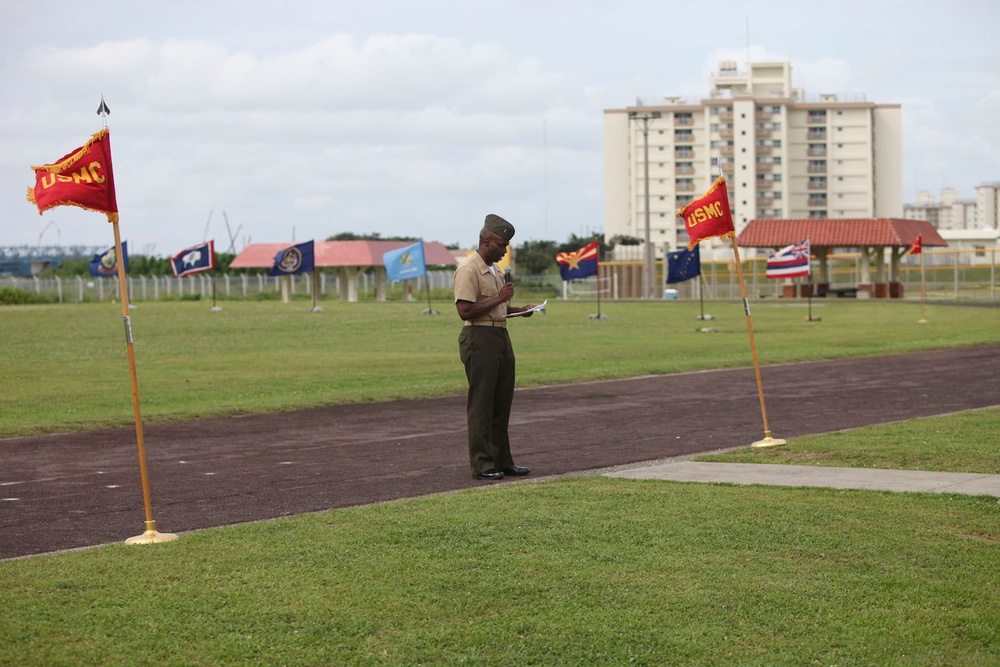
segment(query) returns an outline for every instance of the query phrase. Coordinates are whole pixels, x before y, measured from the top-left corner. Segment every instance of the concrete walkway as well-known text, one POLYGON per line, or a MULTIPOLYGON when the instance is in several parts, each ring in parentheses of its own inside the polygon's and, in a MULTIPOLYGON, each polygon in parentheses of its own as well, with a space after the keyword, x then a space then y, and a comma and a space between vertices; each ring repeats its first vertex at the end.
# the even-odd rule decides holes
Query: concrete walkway
POLYGON ((656 479, 669 481, 723 483, 747 485, 752 484, 803 487, 820 487, 910 492, 951 493, 1000 497, 1000 475, 833 467, 705 462, 679 460, 605 472, 605 476, 635 479, 656 479))

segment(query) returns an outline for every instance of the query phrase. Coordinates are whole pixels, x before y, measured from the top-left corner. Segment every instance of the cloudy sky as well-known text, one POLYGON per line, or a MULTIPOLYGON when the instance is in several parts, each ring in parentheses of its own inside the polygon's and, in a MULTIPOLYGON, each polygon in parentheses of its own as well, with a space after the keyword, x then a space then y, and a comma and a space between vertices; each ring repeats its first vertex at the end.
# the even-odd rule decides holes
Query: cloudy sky
POLYGON ((166 256, 211 237, 220 251, 254 242, 321 240, 341 232, 377 232, 471 246, 485 213, 497 212, 516 224, 516 240, 556 240, 603 231, 602 111, 667 96, 704 96, 719 59, 785 59, 793 62, 793 82, 807 92, 861 95, 870 102, 902 104, 904 125, 904 198, 950 186, 969 198, 979 183, 1000 180, 1000 0, 879 0, 800 3, 776 2, 593 0, 212 0, 0 1, 0 246, 48 244, 111 245, 111 228, 100 215, 63 206, 39 216, 24 196, 34 177, 28 166, 54 161, 102 127, 96 112, 102 93, 108 105, 122 234, 132 252, 166 256))

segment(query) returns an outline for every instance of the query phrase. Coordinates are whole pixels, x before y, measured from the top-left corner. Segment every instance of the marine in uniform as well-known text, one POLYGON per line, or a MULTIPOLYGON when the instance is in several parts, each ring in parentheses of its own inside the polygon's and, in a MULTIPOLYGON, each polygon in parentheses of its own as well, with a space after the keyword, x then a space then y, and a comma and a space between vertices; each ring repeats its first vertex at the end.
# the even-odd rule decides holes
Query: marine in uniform
POLYGON ((509 243, 515 232, 514 227, 500 216, 489 214, 480 233, 477 251, 454 273, 454 291, 456 308, 464 323, 459 339, 460 356, 465 368, 469 388, 467 402, 468 446, 472 473, 475 479, 498 480, 508 476, 523 476, 530 473, 530 469, 514 464, 510 451, 508 426, 515 385, 515 357, 507 329, 507 314, 523 311, 530 318, 532 305, 518 308, 509 305, 514 293, 514 285, 506 281, 495 265, 506 254, 509 243))

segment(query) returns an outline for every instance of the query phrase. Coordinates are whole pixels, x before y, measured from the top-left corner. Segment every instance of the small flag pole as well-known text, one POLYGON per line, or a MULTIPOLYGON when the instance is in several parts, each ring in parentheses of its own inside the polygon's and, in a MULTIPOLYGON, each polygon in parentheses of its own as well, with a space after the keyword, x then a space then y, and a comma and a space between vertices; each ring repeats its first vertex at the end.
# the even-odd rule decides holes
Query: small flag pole
POLYGON ((317 301, 319 289, 319 281, 318 268, 316 265, 314 259, 314 265, 311 274, 311 288, 313 305, 310 312, 322 312, 323 309, 318 305, 317 301))
POLYGON ((424 258, 424 272, 425 290, 427 298, 428 308, 422 313, 426 315, 439 315, 440 312, 432 308, 429 274, 427 269, 426 255, 423 238, 420 239, 421 249, 421 254, 424 258))
POLYGON ((595 278, 597 297, 597 314, 588 314, 588 319, 608 319, 607 316, 602 314, 601 309, 601 282, 600 267, 601 263, 600 258, 600 245, 598 245, 598 251, 595 278))
POLYGON ((734 257, 738 272, 746 319, 755 372, 764 429, 764 438, 759 441, 752 443, 751 447, 766 447, 783 445, 788 444, 786 440, 773 438, 768 423, 765 401, 753 331, 752 322, 743 273, 735 236, 731 240, 734 257))
POLYGON ((704 309, 704 282, 700 272, 698 277, 699 281, 699 289, 700 311, 700 320, 706 320, 704 309))
POLYGON ((222 310, 222 308, 217 305, 216 284, 217 278, 217 274, 218 268, 213 269, 211 277, 212 281, 212 289, 213 305, 211 309, 213 312, 222 310))
POLYGON ((927 323, 925 316, 925 271, 924 254, 921 247, 920 257, 921 279, 921 317, 918 323, 927 323))
POLYGON ((808 314, 807 321, 821 321, 822 318, 818 317, 814 318, 812 315, 812 303, 813 287, 811 269, 808 275, 808 314))

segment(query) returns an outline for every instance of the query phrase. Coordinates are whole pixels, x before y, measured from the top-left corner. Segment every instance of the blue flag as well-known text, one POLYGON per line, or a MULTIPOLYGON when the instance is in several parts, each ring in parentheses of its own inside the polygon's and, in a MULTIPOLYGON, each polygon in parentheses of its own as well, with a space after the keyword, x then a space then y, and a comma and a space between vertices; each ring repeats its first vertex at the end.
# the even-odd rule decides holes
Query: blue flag
POLYGON ((700 259, 699 246, 697 244, 692 250, 684 249, 667 253, 668 265, 668 272, 667 283, 674 283, 683 282, 696 277, 700 275, 700 259))
POLYGON ((286 248, 280 251, 275 255, 274 264, 267 275, 274 276, 288 275, 311 272, 314 268, 314 241, 309 241, 286 248))
MULTIPOLYGON (((112 247, 103 253, 95 254, 89 264, 90 275, 95 277, 112 276, 117 274, 117 260, 115 247, 112 247)), ((125 272, 128 273, 128 263, 127 242, 122 242, 123 266, 125 272)))
POLYGON ((171 267, 176 278, 215 269, 214 239, 204 243, 184 249, 171 258, 171 267))
POLYGON ((384 253, 383 260, 388 278, 393 281, 406 280, 424 275, 426 271, 423 242, 421 241, 409 246, 384 253))

